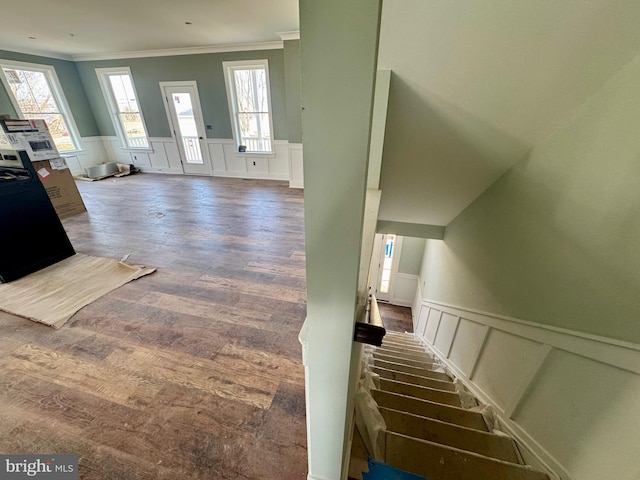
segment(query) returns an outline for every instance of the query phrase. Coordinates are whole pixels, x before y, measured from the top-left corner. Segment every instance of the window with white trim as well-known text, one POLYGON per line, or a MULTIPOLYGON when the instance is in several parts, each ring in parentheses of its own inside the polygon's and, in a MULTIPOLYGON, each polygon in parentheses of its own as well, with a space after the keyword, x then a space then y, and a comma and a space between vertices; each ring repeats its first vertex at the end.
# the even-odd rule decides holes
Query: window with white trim
POLYGON ((53 66, 10 61, 0 59, 1 78, 10 97, 17 114, 23 119, 41 119, 45 120, 58 150, 63 153, 81 150, 80 137, 53 66))
POLYGON ((255 153, 273 153, 273 135, 268 66, 268 60, 259 60, 227 62, 223 62, 226 87, 234 135, 239 151, 243 151, 255 153))
POLYGON ((150 145, 144 120, 129 67, 120 68, 97 68, 96 71, 117 135, 121 140, 124 147, 132 149, 149 149, 150 145))

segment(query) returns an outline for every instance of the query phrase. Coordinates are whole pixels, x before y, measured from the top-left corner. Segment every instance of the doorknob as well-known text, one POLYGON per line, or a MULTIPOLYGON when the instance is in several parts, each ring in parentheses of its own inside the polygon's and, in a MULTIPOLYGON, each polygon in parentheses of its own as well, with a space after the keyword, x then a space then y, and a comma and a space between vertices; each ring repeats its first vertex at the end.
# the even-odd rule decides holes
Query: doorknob
POLYGON ((200 140, 203 140, 203 137, 199 137, 200 140))

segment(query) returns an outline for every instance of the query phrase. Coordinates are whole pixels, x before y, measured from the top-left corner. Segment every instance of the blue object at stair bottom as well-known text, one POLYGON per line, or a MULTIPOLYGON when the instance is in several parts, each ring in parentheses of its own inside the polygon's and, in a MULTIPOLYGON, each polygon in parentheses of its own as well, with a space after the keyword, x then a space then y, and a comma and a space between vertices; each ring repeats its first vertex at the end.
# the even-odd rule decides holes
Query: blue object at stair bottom
POLYGON ((397 469, 382 462, 369 458, 368 461, 368 466, 369 472, 362 472, 363 480, 428 480, 426 477, 407 472, 397 469))

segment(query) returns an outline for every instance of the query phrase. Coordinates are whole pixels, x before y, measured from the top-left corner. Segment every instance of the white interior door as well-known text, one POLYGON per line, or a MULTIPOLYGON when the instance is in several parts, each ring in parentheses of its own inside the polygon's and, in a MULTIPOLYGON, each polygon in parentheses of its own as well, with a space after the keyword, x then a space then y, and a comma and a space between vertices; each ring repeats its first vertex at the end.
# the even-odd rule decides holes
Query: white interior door
POLYGON ((161 82, 160 84, 165 101, 165 105, 170 126, 177 144, 181 162, 185 174, 200 175, 212 175, 212 170, 205 139, 205 132, 196 82, 190 81, 188 82, 161 82))

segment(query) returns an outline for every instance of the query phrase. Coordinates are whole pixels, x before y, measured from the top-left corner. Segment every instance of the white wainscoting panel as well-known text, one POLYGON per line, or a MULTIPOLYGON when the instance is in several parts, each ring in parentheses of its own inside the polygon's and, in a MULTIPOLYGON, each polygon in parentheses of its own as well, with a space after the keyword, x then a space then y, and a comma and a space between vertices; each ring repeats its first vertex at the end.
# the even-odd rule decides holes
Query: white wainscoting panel
POLYGON ((222 143, 206 142, 209 149, 209 155, 212 161, 214 174, 215 176, 217 172, 222 172, 226 171, 227 167, 225 161, 225 156, 222 143))
POLYGON ((182 163, 181 163, 179 155, 178 146, 172 139, 165 139, 162 143, 169 165, 169 169, 170 173, 183 173, 182 163))
MULTIPOLYGON (((274 141, 274 154, 268 155, 245 154, 237 152, 235 142, 231 139, 207 139, 206 143, 212 164, 214 176, 280 180, 290 180, 290 147, 287 141, 278 140, 274 141)), ((182 174, 183 170, 180 160, 177 145, 173 138, 167 137, 150 137, 151 148, 147 151, 139 151, 123 148, 120 140, 116 137, 94 137, 101 140, 102 150, 101 160, 92 164, 104 163, 109 161, 128 164, 133 164, 146 172, 182 174)), ((300 152, 298 156, 301 163, 301 158, 302 145, 296 151, 300 152)))
POLYGON ((457 365, 465 375, 471 378, 473 372, 483 348, 485 340, 488 335, 489 329, 487 326, 461 318, 459 322, 456 334, 456 341, 452 343, 449 357, 452 362, 457 365))
MULTIPOLYGON (((158 142, 152 142, 153 152, 148 154, 150 166, 152 165, 157 168, 162 169, 170 169, 169 159, 166 151, 163 144, 158 142)), ((167 145, 171 145, 168 142, 167 145)))
POLYGON ((526 462, 565 480, 640 479, 640 407, 640 345, 596 336, 427 300, 423 300, 418 287, 413 309, 414 331, 481 401, 494 407, 501 428, 516 438, 526 462))
POLYGON ((297 143, 289 143, 289 177, 290 187, 295 188, 304 188, 303 154, 303 144, 297 143))
POLYGON ((115 162, 124 164, 128 164, 133 163, 131 158, 130 151, 124 149, 121 144, 120 140, 116 137, 103 137, 104 139, 105 148, 110 158, 109 160, 115 162))
POLYGON ((530 374, 529 366, 533 363, 540 345, 530 340, 497 330, 491 330, 479 360, 477 368, 472 379, 496 405, 504 407, 514 401, 513 395, 522 378, 528 378, 530 374))
POLYGON ((640 445, 640 377, 608 365, 561 350, 553 350, 540 371, 534 387, 522 402, 513 419, 535 438, 543 440, 545 448, 554 453, 560 463, 573 466, 571 474, 577 479, 593 480, 606 478, 631 480, 633 472, 640 471, 639 449, 640 445))
POLYGON ((274 154, 268 155, 239 153, 233 139, 207 139, 208 148, 212 159, 214 176, 280 180, 289 180, 289 152, 288 141, 274 140, 274 154))
POLYGON ((434 346, 446 357, 449 357, 449 355, 459 322, 459 317, 446 312, 443 312, 441 317, 437 335, 434 342, 434 346))
POLYGON ((426 328, 425 326, 424 335, 427 339, 432 346, 435 342, 436 337, 440 322, 440 319, 442 315, 442 310, 431 308, 428 314, 426 328))
POLYGON ((78 155, 64 155, 64 160, 65 158, 66 163, 69 168, 72 175, 81 175, 84 173, 84 169, 81 164, 79 160, 78 155))
POLYGON ((84 174, 86 168, 104 163, 109 159, 108 155, 103 144, 103 137, 83 137, 81 141, 83 151, 69 155, 62 154, 66 161, 71 171, 72 175, 80 175, 84 174))
POLYGON ((182 165, 180 161, 177 145, 172 137, 151 137, 149 139, 151 147, 150 152, 135 152, 127 151, 130 159, 128 163, 132 163, 143 171, 147 172, 177 174, 183 174, 182 165))
POLYGON ((289 166, 290 162, 289 157, 289 145, 287 141, 280 141, 276 140, 274 143, 275 157, 269 157, 269 173, 272 175, 277 176, 279 180, 289 180, 289 166))
POLYGON ((420 308, 417 316, 414 316, 414 332, 425 332, 426 327, 430 310, 429 308, 420 308))
POLYGON ((143 152, 129 152, 130 162, 127 163, 132 163, 136 166, 142 168, 146 170, 152 168, 151 161, 149 153, 143 152))
POLYGON ((241 155, 237 152, 237 148, 233 139, 222 143, 225 167, 225 170, 214 171, 214 176, 245 176, 247 172, 247 168, 245 156, 241 155))

